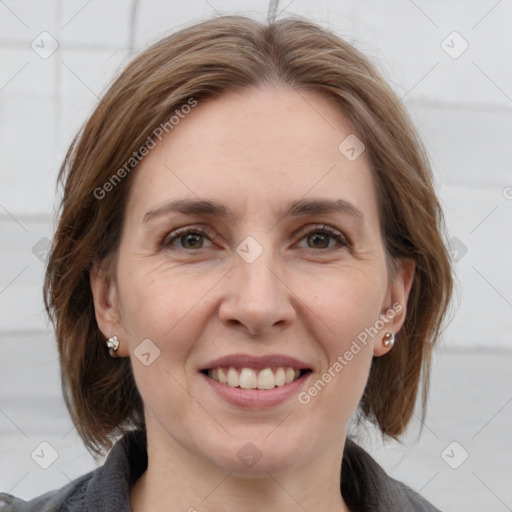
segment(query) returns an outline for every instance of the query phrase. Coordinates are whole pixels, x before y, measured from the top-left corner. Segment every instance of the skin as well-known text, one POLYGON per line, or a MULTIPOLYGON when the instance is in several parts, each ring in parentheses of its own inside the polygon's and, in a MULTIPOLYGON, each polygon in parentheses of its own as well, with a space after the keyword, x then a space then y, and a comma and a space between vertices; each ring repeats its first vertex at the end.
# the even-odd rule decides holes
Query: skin
POLYGON ((386 331, 397 333, 403 324, 414 265, 406 261, 392 278, 388 274, 371 168, 365 151, 351 162, 337 148, 354 130, 335 104, 320 94, 281 87, 226 94, 213 100, 200 102, 161 143, 149 153, 134 172, 119 250, 111 270, 93 267, 91 282, 98 325, 106 337, 116 334, 121 342, 118 357, 131 357, 136 382, 144 402, 148 437, 148 469, 131 490, 132 510, 295 511, 299 505, 311 512, 349 510, 341 497, 339 477, 347 424, 363 393, 373 356, 386 356, 383 338, 386 331), (307 362, 313 371, 303 389, 307 389, 349 349, 354 339, 398 302, 402 309, 306 406, 294 397, 281 404, 257 411, 239 408, 226 402, 211 390, 197 370, 208 361, 233 353, 290 355, 307 362), (178 198, 217 200, 236 214, 231 220, 196 214, 170 213, 142 222, 147 211, 178 198), (347 200, 362 212, 362 220, 342 211, 294 217, 277 217, 276 209, 289 201, 314 198, 347 200), (150 339, 160 351, 160 356, 147 367, 132 354, 143 339, 150 339), (235 250, 248 235, 255 239, 264 252, 249 264, 235 250), (254 443, 262 457, 255 465, 246 468, 236 454, 248 442, 254 443), (206 236, 170 238, 169 233, 180 226, 205 227, 206 236), (320 224, 331 226, 344 234, 350 245, 344 245, 314 229, 320 224), (167 247, 159 244, 167 236, 167 247))

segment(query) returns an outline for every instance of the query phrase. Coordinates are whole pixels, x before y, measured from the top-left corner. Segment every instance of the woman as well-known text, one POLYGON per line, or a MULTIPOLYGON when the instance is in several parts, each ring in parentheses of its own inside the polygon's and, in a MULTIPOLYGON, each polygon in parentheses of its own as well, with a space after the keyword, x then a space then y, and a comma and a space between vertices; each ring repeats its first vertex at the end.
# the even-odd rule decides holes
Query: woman
POLYGON ((434 191, 428 160, 399 100, 360 52, 332 34, 302 19, 288 19, 263 25, 246 17, 219 17, 191 26, 154 44, 131 62, 109 89, 73 143, 61 169, 64 195, 45 280, 45 304, 56 328, 65 397, 76 428, 90 451, 99 454, 112 448, 103 467, 28 503, 4 494, 2 510, 175 511, 251 510, 366 511, 431 511, 438 510, 405 485, 394 480, 348 436, 348 425, 355 412, 377 425, 385 436, 398 438, 410 420, 420 386, 425 406, 430 358, 452 293, 451 269, 442 234, 442 213, 434 191))

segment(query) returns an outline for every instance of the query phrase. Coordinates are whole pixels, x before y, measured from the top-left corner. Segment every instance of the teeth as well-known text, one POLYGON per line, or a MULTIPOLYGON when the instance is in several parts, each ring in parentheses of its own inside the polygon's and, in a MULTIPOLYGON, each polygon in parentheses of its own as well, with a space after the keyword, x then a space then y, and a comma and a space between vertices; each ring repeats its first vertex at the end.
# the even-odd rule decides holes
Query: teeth
MULTIPOLYGON (((237 372, 234 367, 230 367, 228 371, 227 378, 227 384, 232 387, 238 387, 239 385, 239 377, 237 372)), ((215 376, 211 375, 213 379, 214 377, 215 376)))
MULTIPOLYGON (((218 379, 215 379, 215 374, 212 375, 212 379, 213 378, 224 384, 227 384, 228 382, 228 378, 226 374, 221 367, 218 370, 218 379)), ((214 370, 211 371, 214 372, 214 370)))
POLYGON ((239 386, 244 389, 253 389, 257 387, 258 383, 258 378, 255 371, 251 369, 247 368, 242 368, 239 378, 239 386))
POLYGON ((285 384, 286 382, 286 375, 284 369, 281 367, 279 367, 276 372, 274 376, 274 382, 276 386, 281 386, 285 384))
POLYGON ((227 369, 218 367, 208 371, 208 376, 217 381, 232 387, 239 387, 243 389, 258 389, 263 390, 272 389, 277 386, 279 387, 292 382, 300 376, 300 371, 289 367, 279 367, 273 370, 272 368, 266 368, 259 371, 249 368, 243 368, 239 371, 232 366, 227 369))
MULTIPOLYGON (((257 382, 257 386, 254 386, 260 389, 273 389, 275 386, 275 380, 273 372, 269 367, 260 371, 258 375, 257 382)), ((242 373, 241 375, 241 379, 242 381, 242 373)), ((242 372, 246 370, 244 369, 242 372)))

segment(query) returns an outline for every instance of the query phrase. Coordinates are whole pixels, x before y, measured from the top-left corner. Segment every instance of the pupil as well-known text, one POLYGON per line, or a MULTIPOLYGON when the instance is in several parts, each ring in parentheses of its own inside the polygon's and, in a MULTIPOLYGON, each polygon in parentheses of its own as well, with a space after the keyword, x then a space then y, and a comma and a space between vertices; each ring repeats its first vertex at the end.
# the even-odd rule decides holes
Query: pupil
POLYGON ((195 242, 199 242, 199 235, 190 234, 185 236, 185 241, 186 241, 185 245, 191 241, 192 241, 191 246, 194 247, 198 244, 195 242), (195 241, 194 243, 194 239, 195 237, 195 241))
MULTIPOLYGON (((314 240, 318 240, 320 237, 320 241, 322 241, 321 239, 323 238, 324 243, 326 239, 325 235, 319 234, 314 234, 316 235, 312 235, 313 239, 314 240)), ((313 242, 315 246, 318 246, 320 244, 316 244, 315 242, 313 242)))

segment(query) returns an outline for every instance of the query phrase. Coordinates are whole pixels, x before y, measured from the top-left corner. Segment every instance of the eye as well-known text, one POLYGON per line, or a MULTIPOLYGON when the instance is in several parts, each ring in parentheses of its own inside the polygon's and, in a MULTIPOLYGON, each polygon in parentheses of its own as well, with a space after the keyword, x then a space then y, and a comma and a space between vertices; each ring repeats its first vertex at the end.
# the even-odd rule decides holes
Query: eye
MULTIPOLYGON (((188 226, 180 228, 174 230, 165 236, 160 244, 162 248, 170 248, 186 250, 191 249, 197 250, 206 248, 203 243, 205 239, 211 241, 204 228, 200 226, 188 226), (176 242, 181 245, 176 246, 176 242)), ((343 233, 332 227, 327 225, 318 225, 301 232, 301 240, 305 238, 313 244, 306 248, 335 250, 342 248, 351 247, 350 242, 343 233), (337 243, 333 246, 330 244, 333 240, 337 243)))
POLYGON ((308 242, 313 244, 307 248, 320 249, 336 249, 350 247, 350 243, 343 233, 327 225, 318 225, 313 228, 311 228, 302 234, 302 239, 306 238, 308 242), (332 240, 337 241, 338 247, 328 246, 332 240))
POLYGON ((177 241, 181 243, 181 247, 173 247, 180 249, 200 249, 204 248, 202 245, 202 241, 205 237, 209 239, 205 229, 201 227, 188 227, 179 228, 166 235, 162 241, 161 246, 165 248, 174 246, 174 242, 177 241))

